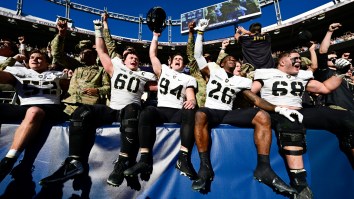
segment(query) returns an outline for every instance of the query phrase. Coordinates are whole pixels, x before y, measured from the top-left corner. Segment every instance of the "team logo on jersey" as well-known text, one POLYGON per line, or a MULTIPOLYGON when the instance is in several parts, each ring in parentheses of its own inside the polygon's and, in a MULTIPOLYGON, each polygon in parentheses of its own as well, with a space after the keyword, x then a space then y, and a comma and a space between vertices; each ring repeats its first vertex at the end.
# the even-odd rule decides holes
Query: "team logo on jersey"
POLYGON ((229 81, 229 79, 227 79, 226 78, 225 83, 228 83, 229 81))
POLYGON ((145 74, 145 72, 142 72, 141 75, 144 76, 145 74))
POLYGON ((289 80, 291 77, 291 75, 286 75, 286 76, 289 80))
POLYGON ((133 73, 133 71, 130 71, 129 74, 132 75, 133 73))
POLYGON ((178 76, 174 75, 173 78, 174 79, 178 76))
POLYGON ((37 75, 39 76, 37 77, 42 79, 43 77, 43 75, 37 75))

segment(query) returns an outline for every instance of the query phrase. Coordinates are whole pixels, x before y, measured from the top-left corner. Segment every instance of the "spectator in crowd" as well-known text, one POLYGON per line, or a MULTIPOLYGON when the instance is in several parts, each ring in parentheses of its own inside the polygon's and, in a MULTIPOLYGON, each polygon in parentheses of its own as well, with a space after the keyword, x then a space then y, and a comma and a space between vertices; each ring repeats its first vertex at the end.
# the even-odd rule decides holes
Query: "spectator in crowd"
MULTIPOLYGON (((354 128, 353 119, 353 114, 348 111, 336 110, 325 107, 311 108, 302 108, 302 94, 306 91, 323 94, 327 94, 335 90, 342 82, 342 69, 346 67, 349 61, 343 60, 340 62, 336 62, 337 73, 322 83, 313 79, 313 73, 309 70, 305 71, 300 69, 301 62, 300 55, 295 51, 291 52, 285 52, 279 55, 277 69, 257 69, 255 72, 254 81, 252 87, 252 91, 256 93, 260 92, 261 97, 269 102, 281 107, 299 111, 304 117, 302 123, 296 119, 296 122, 290 122, 285 118, 276 114, 269 113, 272 119, 272 126, 279 136, 279 141, 282 151, 285 155, 288 167, 290 171, 290 185, 298 191, 293 198, 308 199, 314 198, 312 192, 307 183, 306 176, 306 170, 304 166, 302 155, 306 150, 305 128, 333 130, 341 130, 342 132, 353 132, 354 128)), ((352 144, 351 151, 354 151, 352 144)))
MULTIPOLYGON (((314 72, 317 70, 318 66, 317 55, 315 51, 315 48, 316 46, 314 42, 310 42, 308 43, 312 46, 309 47, 310 59, 306 57, 301 57, 301 70, 308 70, 314 72)), ((316 93, 311 93, 306 91, 303 93, 302 100, 302 106, 305 107, 310 107, 319 106, 323 103, 320 103, 321 98, 322 96, 316 93)))
MULTIPOLYGON (((323 103, 327 106, 333 109, 343 110, 354 111, 354 102, 353 98, 354 92, 354 88, 352 84, 352 78, 347 74, 351 72, 352 65, 349 58, 350 53, 347 52, 343 54, 341 58, 339 58, 335 51, 328 52, 330 45, 330 40, 334 32, 343 26, 339 23, 333 23, 329 26, 324 38, 321 43, 319 50, 319 66, 318 70, 314 74, 316 79, 323 82, 335 75, 339 73, 343 75, 343 80, 339 87, 332 92, 323 96, 323 103), (345 68, 339 68, 336 66, 344 62, 346 59, 349 63, 345 68)), ((354 165, 353 152, 348 152, 345 148, 354 148, 354 138, 351 132, 346 132, 343 134, 339 134, 342 141, 341 146, 350 160, 353 167, 354 165)))
POLYGON ((59 33, 51 42, 53 49, 53 56, 56 57, 56 63, 67 69, 71 75, 70 86, 68 92, 63 97, 62 101, 65 106, 64 112, 70 116, 75 111, 77 107, 83 104, 87 104, 91 105, 96 104, 105 104, 110 91, 110 80, 108 75, 105 71, 103 67, 96 65, 97 53, 93 46, 92 42, 89 40, 81 40, 75 47, 80 53, 80 61, 67 55, 64 51, 65 40, 67 29, 67 21, 63 20, 58 20, 57 27, 59 33), (75 68, 73 73, 69 68, 75 68))
POLYGON ((22 161, 16 168, 12 169, 22 151, 27 153, 27 149, 32 147, 40 142, 37 138, 44 133, 48 134, 50 129, 46 129, 47 124, 50 126, 65 121, 66 117, 62 110, 60 103, 61 83, 67 81, 67 74, 57 71, 49 71, 48 68, 50 61, 47 55, 37 50, 30 52, 29 63, 29 69, 22 66, 18 66, 6 67, 4 71, 0 71, 0 83, 9 83, 14 86, 19 97, 21 105, 15 105, 3 103, 0 104, 0 124, 5 123, 22 121, 20 125, 15 132, 13 141, 9 151, 0 163, 0 182, 12 171, 13 178, 22 178, 31 177, 31 171, 33 162, 22 161))
POLYGON ((234 37, 242 47, 243 60, 243 64, 247 63, 252 65, 254 69, 265 68, 274 68, 275 66, 274 60, 272 56, 271 45, 271 36, 267 33, 262 33, 261 31, 262 25, 259 23, 254 23, 249 26, 249 31, 240 26, 237 28, 234 37))
MULTIPOLYGON (((138 71, 139 59, 135 52, 127 52, 121 61, 118 57, 112 59, 109 55, 103 39, 102 24, 100 20, 95 20, 96 49, 102 64, 105 70, 111 78, 111 98, 110 107, 98 104, 92 105, 83 105, 79 107, 74 111, 69 129, 69 155, 56 172, 40 181, 41 186, 56 183, 63 183, 70 179, 77 180, 80 175, 89 172, 88 161, 89 154, 95 140, 95 133, 97 127, 119 121, 121 124, 120 130, 121 134, 121 150, 115 164, 114 169, 107 180, 108 184, 114 186, 120 186, 124 179, 123 171, 130 166, 135 164, 139 146, 138 141, 137 125, 140 111, 141 95, 143 94, 145 83, 148 81, 155 80, 155 76, 151 73, 138 71)), ((133 189, 140 190, 140 185, 136 178, 126 178, 128 186, 133 189)))
POLYGON ((23 66, 22 62, 24 61, 26 57, 24 55, 20 54, 19 53, 18 47, 16 45, 11 39, 6 38, 2 38, 0 41, 0 69, 1 71, 7 67, 8 66, 15 66, 13 65, 19 66, 23 66))
MULTIPOLYGON (((0 71, 4 70, 7 66, 20 66, 24 67, 23 62, 26 58, 24 55, 19 53, 18 48, 15 43, 15 42, 8 38, 2 38, 0 41, 0 71)), ((0 97, 7 97, 9 96, 1 92, 3 91, 14 91, 14 88, 9 84, 0 84, 0 97)))
POLYGON ((198 88, 195 78, 182 72, 186 65, 184 58, 181 54, 176 54, 171 57, 171 62, 170 66, 161 63, 157 56, 158 38, 161 34, 159 33, 153 32, 153 38, 150 46, 149 53, 150 58, 154 72, 159 79, 158 86, 158 102, 157 107, 147 107, 142 111, 139 123, 139 135, 140 151, 141 157, 139 163, 123 172, 127 176, 135 176, 141 173, 141 179, 147 181, 148 181, 153 170, 153 162, 152 151, 156 138, 156 129, 157 125, 167 122, 181 124, 180 134, 181 138, 181 145, 178 159, 175 167, 180 170, 181 174, 187 176, 191 179, 195 179, 196 173, 191 163, 191 152, 194 145, 194 116, 197 105, 196 101, 195 92, 198 88))
POLYGON ((237 93, 240 92, 255 105, 267 111, 274 111, 286 117, 290 120, 294 120, 291 116, 293 113, 301 118, 301 114, 296 111, 292 111, 285 108, 275 106, 261 99, 250 91, 252 83, 252 80, 240 76, 236 76, 232 73, 235 67, 235 58, 231 56, 225 57, 221 63, 221 68, 217 69, 209 69, 206 60, 202 56, 202 39, 204 31, 208 24, 208 20, 203 19, 199 21, 197 28, 198 32, 196 40, 195 51, 195 58, 201 71, 207 76, 209 80, 207 84, 207 95, 205 107, 198 109, 195 116, 195 129, 194 133, 200 158, 200 166, 197 179, 192 183, 192 189, 200 191, 208 191, 208 183, 214 179, 214 172, 210 160, 210 148, 211 140, 210 129, 221 123, 225 123, 245 127, 255 127, 254 138, 257 149, 257 157, 258 161, 256 170, 254 172, 254 177, 261 182, 280 192, 285 192, 292 195, 296 191, 285 183, 273 170, 270 165, 269 156, 272 134, 270 117, 266 112, 258 108, 238 109, 232 111, 232 105, 237 93))
MULTIPOLYGON (((330 44, 330 40, 333 34, 333 32, 341 27, 341 23, 332 23, 329 27, 327 32, 324 38, 321 43, 318 56, 319 62, 319 66, 318 70, 314 74, 316 79, 322 82, 326 80, 331 77, 338 72, 338 70, 336 66, 336 62, 340 62, 343 58, 337 58, 339 56, 334 52, 328 52, 330 44)), ((324 101, 325 105, 335 109, 344 110, 350 110, 354 111, 354 102, 353 98, 354 92, 349 85, 350 78, 344 78, 344 79, 340 86, 335 90, 329 94, 324 95, 324 101)), ((342 68, 347 71, 341 71, 343 74, 347 73, 350 68, 342 68)), ((349 56, 344 58, 345 59, 349 59, 349 56)))

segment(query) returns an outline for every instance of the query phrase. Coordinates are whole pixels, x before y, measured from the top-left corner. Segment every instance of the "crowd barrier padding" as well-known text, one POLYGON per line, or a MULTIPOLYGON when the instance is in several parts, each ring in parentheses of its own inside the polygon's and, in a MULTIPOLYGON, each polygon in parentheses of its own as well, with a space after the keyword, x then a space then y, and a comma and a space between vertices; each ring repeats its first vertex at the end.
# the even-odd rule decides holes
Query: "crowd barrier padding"
MULTIPOLYGON (((267 199, 289 198, 275 192, 267 186, 253 179, 253 171, 256 166, 256 151, 253 139, 253 128, 239 128, 227 125, 221 125, 212 130, 212 138, 211 161, 216 174, 209 193, 202 194, 191 189, 192 182, 185 176, 181 176, 175 168, 180 145, 179 126, 175 124, 166 124, 157 128, 157 139, 153 149, 154 157, 154 163, 153 172, 148 182, 140 181, 141 187, 140 191, 133 190, 126 186, 126 180, 120 187, 114 187, 107 185, 106 180, 113 168, 113 163, 120 151, 120 139, 119 124, 97 128, 97 137, 89 158, 91 185, 90 182, 84 191, 74 191, 71 179, 62 186, 55 187, 50 193, 60 198, 69 198, 75 196, 110 199, 117 198, 121 199, 139 198, 162 199, 211 198, 254 199, 258 198, 267 199)), ((339 148, 338 138, 330 132, 322 130, 307 130, 308 151, 304 156, 305 165, 308 175, 308 181, 316 199, 354 198, 354 172, 346 156, 339 148)), ((66 123, 60 126, 53 127, 49 136, 34 164, 33 181, 28 187, 34 189, 29 192, 34 195, 45 194, 47 190, 38 184, 39 180, 53 173, 61 164, 68 154, 68 127, 66 123)), ((285 182, 289 183, 289 178, 286 169, 284 159, 280 156, 276 137, 273 132, 273 140, 271 148, 271 165, 275 171, 285 182)), ((15 124, 3 124, 0 133, 0 157, 5 157, 12 141, 14 130, 19 126, 15 124)), ((14 194, 25 193, 23 185, 17 185, 9 174, 0 184, 0 198, 10 198, 14 194)), ((199 156, 195 146, 192 153, 192 162, 197 172, 199 168, 199 156)))

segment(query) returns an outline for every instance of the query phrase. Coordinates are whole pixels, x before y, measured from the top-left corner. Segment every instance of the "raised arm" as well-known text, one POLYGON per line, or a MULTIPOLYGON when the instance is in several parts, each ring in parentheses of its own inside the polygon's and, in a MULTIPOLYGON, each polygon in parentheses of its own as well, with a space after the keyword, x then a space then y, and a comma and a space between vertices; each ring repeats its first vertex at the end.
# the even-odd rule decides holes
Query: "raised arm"
POLYGON ((222 41, 222 44, 221 49, 218 56, 216 63, 216 64, 220 65, 222 59, 226 57, 228 54, 225 52, 228 45, 229 45, 230 41, 230 39, 226 39, 222 41))
POLYGON ((321 43, 319 50, 319 53, 322 54, 327 53, 329 48, 332 35, 335 30, 339 29, 342 25, 339 23, 334 23, 330 25, 328 30, 324 38, 321 43))
POLYGON ((107 12, 105 12, 101 14, 102 21, 103 27, 103 36, 107 50, 109 55, 112 59, 117 56, 119 57, 123 57, 117 53, 119 52, 116 52, 116 43, 113 39, 110 33, 109 27, 108 24, 108 17, 109 17, 107 12))
POLYGON ((57 25, 58 33, 50 43, 51 47, 52 60, 52 64, 58 64, 66 68, 73 70, 78 67, 82 65, 79 61, 74 58, 67 56, 65 52, 64 51, 65 39, 67 31, 67 21, 65 20, 58 20, 57 25))
POLYGON ((311 47, 309 49, 311 62, 312 62, 311 66, 307 69, 310 70, 313 72, 316 70, 317 70, 318 66, 318 62, 317 57, 315 50, 315 48, 316 44, 314 43, 312 43, 311 47))
POLYGON ((194 51, 194 56, 198 65, 199 68, 202 73, 209 78, 210 76, 210 72, 208 68, 207 69, 207 65, 208 67, 206 59, 203 56, 203 42, 202 44, 203 39, 203 35, 205 30, 208 25, 209 20, 204 19, 200 19, 195 29, 197 30, 197 34, 194 51))
POLYGON ((237 30, 236 28, 236 34, 235 32, 234 38, 238 41, 240 36, 247 34, 251 34, 251 32, 245 29, 241 26, 238 26, 237 30))
POLYGON ((113 73, 113 64, 107 50, 103 37, 102 28, 102 24, 100 20, 94 20, 93 23, 94 23, 95 31, 95 40, 96 50, 102 65, 109 76, 112 77, 113 73))
POLYGON ((160 77, 161 73, 162 65, 160 61, 157 56, 158 40, 158 39, 161 34, 159 33, 153 32, 153 37, 150 45, 149 52, 150 61, 151 61, 154 73, 158 76, 156 77, 160 77))
POLYGON ((189 63, 194 62, 195 62, 194 53, 194 46, 195 48, 194 39, 195 39, 194 34, 195 22, 193 21, 191 22, 189 22, 188 25, 189 30, 188 37, 187 50, 186 52, 188 57, 189 63))

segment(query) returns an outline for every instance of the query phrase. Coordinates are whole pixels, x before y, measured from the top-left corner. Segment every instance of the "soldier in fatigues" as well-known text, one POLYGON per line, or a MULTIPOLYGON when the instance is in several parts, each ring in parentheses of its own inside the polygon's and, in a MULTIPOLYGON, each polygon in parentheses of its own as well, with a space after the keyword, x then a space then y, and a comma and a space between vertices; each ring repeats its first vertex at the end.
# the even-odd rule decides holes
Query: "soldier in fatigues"
POLYGON ((71 115, 77 107, 83 104, 87 104, 91 105, 96 104, 106 104, 106 97, 110 91, 110 79, 108 75, 104 70, 104 69, 96 64, 97 52, 92 47, 93 45, 91 41, 87 40, 82 40, 75 48, 80 51, 80 55, 79 60, 65 55, 64 50, 64 40, 67 28, 66 21, 59 20, 58 25, 59 34, 51 41, 52 47, 53 63, 58 64, 70 70, 75 69, 71 78, 69 89, 62 101, 66 105, 64 112, 71 115))

